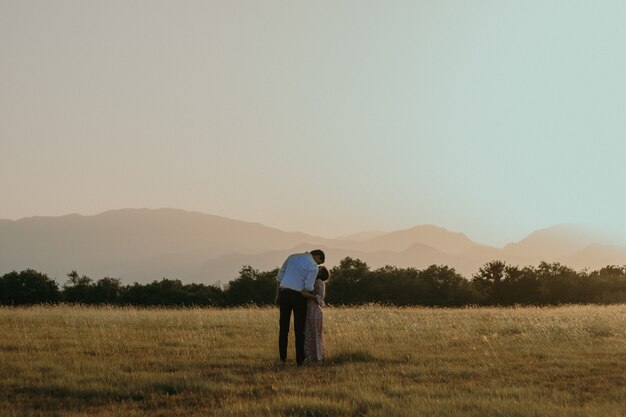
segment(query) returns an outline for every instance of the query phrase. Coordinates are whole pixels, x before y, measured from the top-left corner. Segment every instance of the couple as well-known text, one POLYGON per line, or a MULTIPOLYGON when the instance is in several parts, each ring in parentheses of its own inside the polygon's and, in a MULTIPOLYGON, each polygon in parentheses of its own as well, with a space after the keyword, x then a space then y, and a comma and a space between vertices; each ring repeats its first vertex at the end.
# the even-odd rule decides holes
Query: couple
POLYGON ((330 277, 327 268, 318 266, 325 262, 325 253, 318 249, 308 252, 290 255, 281 267, 277 276, 276 295, 275 303, 280 307, 279 353, 281 364, 286 361, 291 312, 293 311, 296 352, 296 362, 299 367, 306 360, 320 362, 324 359, 324 341, 322 331, 322 312, 321 308, 324 304, 325 288, 324 282, 330 277))

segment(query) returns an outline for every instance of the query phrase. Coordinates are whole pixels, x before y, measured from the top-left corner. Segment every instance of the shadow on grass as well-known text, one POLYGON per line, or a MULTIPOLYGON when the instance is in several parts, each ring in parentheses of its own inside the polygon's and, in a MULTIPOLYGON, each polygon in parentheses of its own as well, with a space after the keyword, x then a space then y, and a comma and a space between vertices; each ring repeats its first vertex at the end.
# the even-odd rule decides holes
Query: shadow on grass
POLYGON ((337 365, 348 363, 358 363, 373 362, 377 360, 374 356, 366 352, 362 351, 355 351, 351 352, 345 352, 331 357, 326 360, 326 363, 330 364, 337 365))
POLYGON ((24 395, 41 399, 47 397, 61 400, 74 399, 85 401, 89 401, 103 396, 102 394, 93 390, 84 390, 82 389, 78 390, 65 387, 55 386, 49 386, 45 387, 37 386, 29 386, 27 387, 21 387, 13 390, 14 393, 24 395))
POLYGON ((337 417, 355 415, 352 411, 350 405, 342 402, 337 402, 326 399, 308 397, 308 398, 298 397, 300 398, 287 398, 283 400, 282 404, 278 404, 273 407, 272 414, 287 417, 337 417))

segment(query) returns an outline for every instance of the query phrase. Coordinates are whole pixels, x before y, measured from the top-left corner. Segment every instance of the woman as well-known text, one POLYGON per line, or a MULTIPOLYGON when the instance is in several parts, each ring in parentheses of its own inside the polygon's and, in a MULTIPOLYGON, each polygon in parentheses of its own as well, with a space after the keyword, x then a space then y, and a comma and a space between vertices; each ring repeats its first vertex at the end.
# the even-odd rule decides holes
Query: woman
POLYGON ((324 301, 325 293, 325 281, 329 279, 330 274, 326 267, 320 266, 314 286, 314 290, 312 293, 304 291, 302 293, 307 299, 307 307, 305 331, 305 355, 308 361, 320 362, 324 360, 325 354, 324 348, 323 325, 323 315, 321 307, 325 305, 324 301))

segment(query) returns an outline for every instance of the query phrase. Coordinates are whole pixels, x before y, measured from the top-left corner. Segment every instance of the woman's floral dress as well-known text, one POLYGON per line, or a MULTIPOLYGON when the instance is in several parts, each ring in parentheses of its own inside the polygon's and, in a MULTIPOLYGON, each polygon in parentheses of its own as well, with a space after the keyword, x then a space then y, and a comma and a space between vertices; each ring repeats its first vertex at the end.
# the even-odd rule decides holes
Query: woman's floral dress
POLYGON ((314 285, 315 300, 311 299, 307 299, 306 328, 305 326, 305 355, 308 360, 313 361, 320 361, 324 360, 325 355, 323 331, 323 317, 322 306, 324 306, 325 288, 325 282, 317 278, 314 285))

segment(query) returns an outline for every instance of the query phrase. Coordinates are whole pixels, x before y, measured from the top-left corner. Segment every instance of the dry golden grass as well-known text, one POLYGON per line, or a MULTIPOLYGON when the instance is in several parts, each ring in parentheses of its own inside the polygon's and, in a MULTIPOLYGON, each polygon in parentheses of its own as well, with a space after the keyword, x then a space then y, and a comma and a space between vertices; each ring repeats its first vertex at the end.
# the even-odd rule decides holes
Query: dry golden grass
MULTIPOLYGON (((626 305, 502 309, 494 308, 442 309, 370 307, 325 309, 328 361, 322 365, 296 368, 292 362, 284 367, 276 366, 278 310, 269 308, 168 310, 160 309, 61 307, 0 308, 0 416, 257 416, 626 416, 626 305)), ((288 353, 293 357, 293 339, 288 353)))

